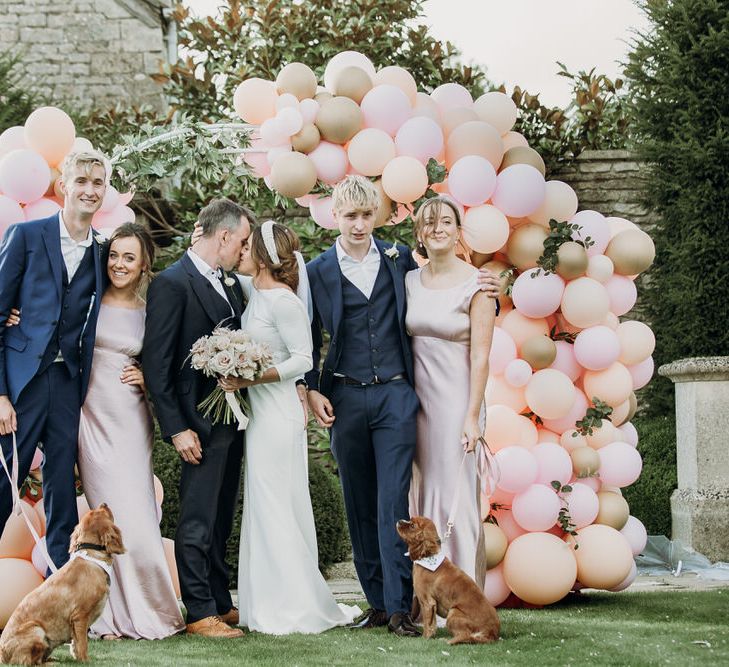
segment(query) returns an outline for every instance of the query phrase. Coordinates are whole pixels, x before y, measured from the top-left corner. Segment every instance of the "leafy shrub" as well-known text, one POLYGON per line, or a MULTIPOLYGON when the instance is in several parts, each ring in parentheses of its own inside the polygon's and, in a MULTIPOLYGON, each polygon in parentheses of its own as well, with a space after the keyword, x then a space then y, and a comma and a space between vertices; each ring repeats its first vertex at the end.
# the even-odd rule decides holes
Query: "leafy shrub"
POLYGON ((23 77, 19 67, 21 60, 21 54, 5 51, 0 53, 0 133, 10 127, 23 125, 27 117, 42 101, 40 96, 23 83, 23 77))

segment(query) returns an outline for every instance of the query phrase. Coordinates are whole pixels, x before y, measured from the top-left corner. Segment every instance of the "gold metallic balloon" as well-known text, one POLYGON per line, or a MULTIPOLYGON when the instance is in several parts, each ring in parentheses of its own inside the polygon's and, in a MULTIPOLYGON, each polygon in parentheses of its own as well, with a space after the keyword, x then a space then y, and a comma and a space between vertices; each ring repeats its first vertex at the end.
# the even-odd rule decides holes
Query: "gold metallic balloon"
POLYGON ((525 341, 521 348, 520 355, 535 371, 546 368, 552 364, 556 358, 557 350, 555 342, 545 335, 538 335, 530 338, 525 341))
POLYGON ((343 144, 350 140, 363 126, 363 115, 359 106, 352 100, 347 97, 339 96, 323 102, 317 114, 315 123, 324 139, 337 144, 343 144))
POLYGON ((530 223, 518 227, 513 230, 509 238, 506 249, 509 260, 515 267, 521 271, 537 266, 537 261, 544 251, 544 242, 548 235, 548 231, 543 227, 537 224, 530 223))
POLYGON ((491 569, 497 566, 503 559, 507 549, 508 543, 505 533, 499 526, 493 523, 487 522, 483 524, 486 549, 486 553, 487 569, 491 569))
POLYGON ((589 260, 585 248, 579 244, 573 241, 564 242, 558 249, 557 254, 558 261, 556 273, 566 280, 570 280, 584 275, 587 269, 589 260))
POLYGON ((317 177, 315 166, 309 157, 299 152, 290 152, 280 155, 274 162, 270 174, 272 187, 284 196, 294 198, 303 196, 309 193, 316 183, 317 177))
POLYGON ((570 452, 572 461, 574 474, 579 478, 583 478, 591 475, 597 472, 600 465, 600 459, 598 453, 590 447, 579 447, 570 452))
POLYGON ((312 70, 305 64, 298 62, 293 62, 283 67, 279 73, 275 81, 276 89, 279 94, 289 93, 294 95, 300 100, 307 98, 312 98, 316 95, 317 87, 317 81, 316 76, 312 70))
POLYGON ((341 70, 337 75, 334 82, 333 91, 335 96, 344 96, 352 99, 355 103, 359 104, 368 91, 372 89, 373 85, 370 77, 361 67, 349 66, 341 70))
POLYGON ((385 192, 382 186, 381 179, 379 179, 373 183, 378 192, 379 199, 376 217, 375 220, 375 227, 381 227, 387 224, 393 217, 393 212, 392 201, 388 195, 385 192))
POLYGON ((304 125, 299 132, 291 137, 292 146, 294 151, 298 151, 306 154, 311 152, 319 145, 321 138, 318 128, 313 124, 309 123, 304 125))
POLYGON ((629 229, 620 232, 612 238, 605 251, 605 255, 613 261, 615 273, 622 275, 630 276, 638 274, 650 267, 655 257, 655 246, 650 236, 641 230, 629 229))
POLYGON ((508 149, 504 154, 499 170, 502 171, 508 167, 517 164, 527 164, 537 169, 544 177, 546 171, 545 164, 541 156, 533 149, 527 146, 517 146, 508 149))
POLYGON ((629 507, 627 502, 621 495, 608 491, 599 491, 597 495, 599 503, 599 511, 594 523, 607 525, 612 527, 619 531, 624 527, 628 520, 629 516, 629 507))

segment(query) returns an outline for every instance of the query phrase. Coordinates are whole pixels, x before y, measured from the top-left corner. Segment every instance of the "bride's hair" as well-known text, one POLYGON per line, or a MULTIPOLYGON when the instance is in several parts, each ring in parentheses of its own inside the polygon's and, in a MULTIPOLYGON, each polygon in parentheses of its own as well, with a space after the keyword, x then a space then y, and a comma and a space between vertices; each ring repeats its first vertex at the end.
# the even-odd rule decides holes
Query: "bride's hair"
POLYGON ((299 281, 299 268, 295 253, 299 248, 299 239, 293 230, 281 224, 267 221, 254 229, 250 237, 250 250, 252 259, 257 263, 263 263, 270 272, 274 280, 285 284, 296 292, 299 281), (263 229, 269 225, 274 246, 279 261, 275 264, 266 246, 263 229))

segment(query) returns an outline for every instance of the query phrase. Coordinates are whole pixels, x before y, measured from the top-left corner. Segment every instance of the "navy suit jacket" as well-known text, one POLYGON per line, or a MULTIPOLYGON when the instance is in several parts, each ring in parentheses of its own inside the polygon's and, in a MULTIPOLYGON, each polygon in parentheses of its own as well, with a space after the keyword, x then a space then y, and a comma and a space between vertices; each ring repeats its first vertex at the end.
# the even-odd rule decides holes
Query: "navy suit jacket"
MULTIPOLYGON (((329 397, 331 391, 332 379, 342 352, 341 330, 343 310, 342 277, 336 250, 336 243, 330 248, 307 264, 307 269, 313 304, 312 336, 313 340, 313 369, 305 375, 308 386, 329 397), (321 349, 323 344, 322 329, 326 330, 330 335, 329 347, 320 373, 321 349)), ((397 245, 398 257, 393 259, 384 253, 393 246, 375 238, 375 244, 381 255, 381 262, 385 264, 391 276, 395 293, 403 356, 409 383, 413 384, 413 363, 410 342, 405 326, 406 305, 405 282, 405 274, 409 271, 417 268, 410 249, 402 245, 397 245)))
MULTIPOLYGON (((56 323, 60 318, 62 286, 62 269, 63 259, 60 242, 59 216, 56 214, 48 218, 16 224, 7 230, 0 246, 0 395, 7 395, 14 404, 24 388, 37 372, 43 355, 56 328, 56 323), (17 326, 6 328, 5 323, 12 307, 21 309, 21 323, 17 326)), ((81 337, 81 400, 85 397, 88 386, 98 316, 104 285, 101 248, 94 235, 92 243, 95 275, 95 293, 81 337)))

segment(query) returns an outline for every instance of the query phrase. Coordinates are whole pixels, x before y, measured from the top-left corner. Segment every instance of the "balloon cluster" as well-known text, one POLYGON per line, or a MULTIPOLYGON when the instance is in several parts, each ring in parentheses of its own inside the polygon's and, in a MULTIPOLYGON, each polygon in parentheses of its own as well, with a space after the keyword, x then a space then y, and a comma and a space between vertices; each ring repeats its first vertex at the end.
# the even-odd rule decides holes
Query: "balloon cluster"
POLYGON ((631 516, 620 489, 636 481, 642 468, 635 429, 629 421, 636 409, 635 390, 645 386, 652 376, 655 339, 649 327, 638 321, 619 321, 637 301, 636 276, 650 266, 656 253, 651 238, 630 221, 589 210, 578 211, 577 195, 567 183, 545 179, 544 161, 513 128, 518 110, 508 95, 491 91, 474 100, 466 87, 446 82, 428 94, 418 91, 414 78, 400 66, 377 70, 365 55, 349 51, 334 56, 326 67, 321 88, 313 71, 303 63, 286 64, 274 81, 247 79, 235 91, 234 107, 241 119, 259 126, 245 160, 271 188, 309 207, 313 220, 323 227, 332 228, 331 198, 311 194, 319 182, 332 186, 352 172, 374 178, 382 200, 378 225, 400 222, 428 189, 449 195, 463 210, 463 238, 472 251, 490 256, 486 266, 501 276, 511 293, 504 296, 493 339, 488 387, 486 438, 500 466, 500 479, 493 495, 487 498, 487 596, 498 605, 511 593, 532 604, 551 604, 579 586, 617 590, 628 586, 636 574, 633 557, 645 547, 646 533, 640 521, 631 516), (433 158, 447 169, 447 180, 430 185, 426 166, 433 158), (544 260, 552 248, 551 263, 544 260))
MULTIPOLYGON (((11 127, 0 134, 0 239, 10 225, 51 216, 63 207, 63 194, 60 188, 60 170, 63 160, 69 153, 94 149, 91 142, 83 137, 77 137, 73 121, 63 110, 49 106, 36 109, 28 117, 24 125, 11 127)), ((107 189, 101 208, 94 217, 92 225, 101 232, 108 233, 123 223, 134 221, 134 212, 126 205, 131 201, 132 193, 121 194, 108 183, 111 175, 111 164, 107 163, 107 189)))

